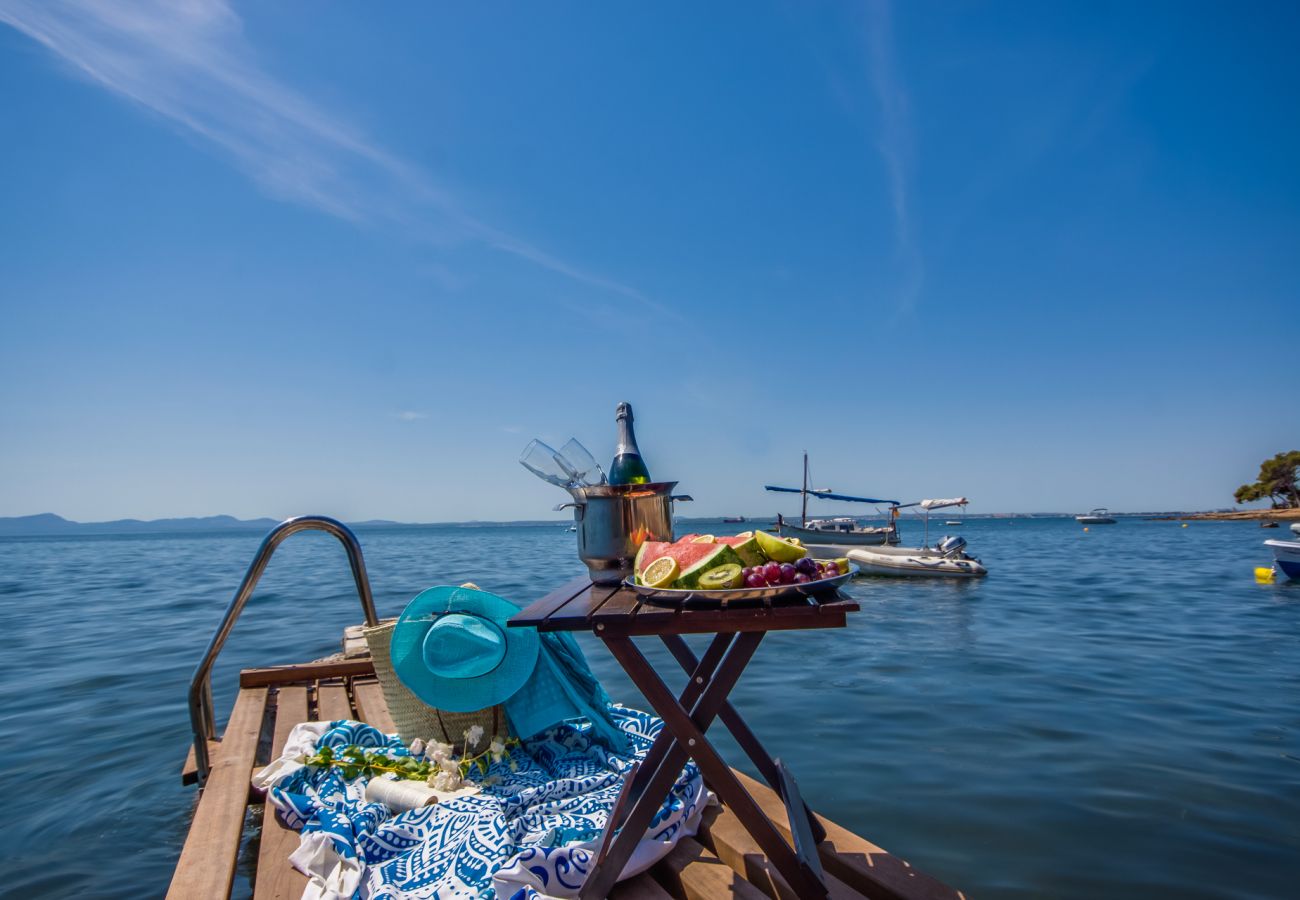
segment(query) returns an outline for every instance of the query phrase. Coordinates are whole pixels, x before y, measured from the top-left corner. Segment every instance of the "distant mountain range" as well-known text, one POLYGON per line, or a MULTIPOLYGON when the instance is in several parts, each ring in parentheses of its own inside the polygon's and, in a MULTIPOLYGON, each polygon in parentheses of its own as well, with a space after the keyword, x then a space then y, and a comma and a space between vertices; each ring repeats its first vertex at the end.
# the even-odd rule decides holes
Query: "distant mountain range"
MULTIPOLYGON (((88 523, 76 522, 52 513, 13 517, 0 517, 0 536, 47 536, 70 535, 187 533, 237 531, 264 533, 282 521, 270 518, 242 520, 226 515, 148 520, 128 519, 88 523)), ((374 519, 347 523, 351 528, 422 527, 441 525, 477 527, 521 526, 551 526, 568 523, 560 520, 526 520, 510 522, 490 522, 478 521, 435 523, 406 523, 389 520, 374 519)))
MULTIPOLYGON (((148 520, 128 519, 89 523, 74 522, 52 513, 15 517, 0 517, 0 535, 15 536, 35 536, 48 535, 156 533, 231 531, 253 531, 264 532, 278 524, 279 520, 268 518, 242 520, 226 515, 148 520)), ((370 520, 351 524, 366 526, 398 525, 403 524, 384 520, 370 520)))
MULTIPOLYGON (((51 512, 29 516, 0 517, 0 536, 32 536, 187 533, 238 531, 265 533, 282 520, 266 518, 243 520, 226 515, 148 520, 126 519, 88 523, 74 522, 51 512)), ((352 528, 419 527, 446 526, 473 527, 549 526, 570 524, 570 520, 524 520, 500 522, 476 521, 429 523, 406 523, 389 520, 374 519, 347 523, 352 528)), ((957 514, 964 519, 1043 518, 1073 517, 1074 513, 1005 513, 957 514)), ((1115 513, 1123 518, 1174 518, 1192 515, 1190 512, 1115 513)), ((718 522, 720 517, 677 517, 678 526, 686 526, 694 522, 718 522)), ((766 527, 771 516, 748 517, 748 527, 766 527)), ((1243 516, 1258 515, 1257 511, 1242 511, 1243 516)))

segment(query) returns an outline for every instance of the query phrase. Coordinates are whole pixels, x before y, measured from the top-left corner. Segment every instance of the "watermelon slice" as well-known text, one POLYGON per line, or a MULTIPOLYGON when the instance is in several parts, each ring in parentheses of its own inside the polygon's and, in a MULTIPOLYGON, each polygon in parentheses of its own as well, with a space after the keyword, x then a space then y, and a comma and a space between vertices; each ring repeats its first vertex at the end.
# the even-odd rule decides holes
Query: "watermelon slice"
POLYGON ((674 543, 646 541, 640 549, 635 562, 635 573, 639 577, 649 565, 659 558, 669 556, 677 561, 681 574, 673 586, 677 588, 690 589, 697 587, 699 577, 705 572, 727 563, 743 565, 733 549, 725 544, 699 544, 681 541, 674 543))
POLYGON ((733 536, 716 538, 717 543, 730 545, 737 555, 742 560, 743 566, 749 567, 761 565, 768 561, 768 557, 762 550, 752 531, 733 536))

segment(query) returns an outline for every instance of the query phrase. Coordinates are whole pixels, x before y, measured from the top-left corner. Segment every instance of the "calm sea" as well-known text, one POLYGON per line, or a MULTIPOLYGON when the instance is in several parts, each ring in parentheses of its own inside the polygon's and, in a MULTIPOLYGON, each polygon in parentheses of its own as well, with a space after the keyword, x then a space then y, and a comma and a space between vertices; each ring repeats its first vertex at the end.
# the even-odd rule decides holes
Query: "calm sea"
MULTIPOLYGON (((978 583, 859 579, 850 589, 863 605, 846 630, 769 635, 732 697, 772 752, 788 761, 815 809, 977 897, 1136 898, 1295 897, 1300 869, 1300 584, 1257 585, 1251 571, 1270 560, 1253 523, 1129 522, 1083 530, 1069 519, 970 520, 960 531, 992 572, 978 583)), ((259 534, 0 540, 0 795, 9 799, 0 858, 0 895, 154 897, 165 892, 196 796, 177 777, 190 738, 185 698, 188 679, 258 543, 259 534)), ((523 604, 580 571, 572 535, 559 526, 379 528, 360 532, 381 615, 395 615, 409 598, 428 585, 471 581, 523 604)), ((330 538, 304 534, 283 545, 228 644, 213 681, 221 718, 228 712, 239 667, 310 659, 336 651, 342 628, 361 619, 343 555, 330 538)), ((641 702, 611 656, 589 641, 588 657, 616 700, 641 702)))

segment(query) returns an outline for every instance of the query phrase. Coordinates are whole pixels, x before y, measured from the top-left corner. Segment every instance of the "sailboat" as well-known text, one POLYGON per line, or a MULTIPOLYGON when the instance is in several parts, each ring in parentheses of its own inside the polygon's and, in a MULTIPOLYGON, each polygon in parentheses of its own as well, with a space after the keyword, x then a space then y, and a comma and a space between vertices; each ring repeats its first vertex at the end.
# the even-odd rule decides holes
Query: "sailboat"
POLYGON ((868 498, 838 494, 829 489, 813 489, 808 486, 809 473, 807 452, 803 456, 803 483, 801 488, 793 488, 765 485, 767 491, 797 493, 802 495, 801 523, 797 526, 785 521, 781 514, 777 516, 777 531, 782 537, 795 538, 806 544, 841 546, 867 546, 899 543, 899 538, 895 523, 899 501, 868 498), (807 519, 808 496, 831 500, 891 506, 889 525, 881 527, 862 526, 854 517, 807 519))

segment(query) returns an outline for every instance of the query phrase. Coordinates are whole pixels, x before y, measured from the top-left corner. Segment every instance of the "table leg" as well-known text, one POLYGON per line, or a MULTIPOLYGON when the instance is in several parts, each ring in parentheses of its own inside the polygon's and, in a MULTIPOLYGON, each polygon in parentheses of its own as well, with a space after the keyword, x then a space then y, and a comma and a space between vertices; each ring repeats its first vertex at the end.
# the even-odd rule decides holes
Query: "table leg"
MULTIPOLYGON (((701 660, 693 661, 687 671, 690 678, 679 699, 680 704, 688 707, 696 701, 712 678, 715 670, 735 637, 734 633, 720 633, 713 639, 701 660)), ((629 798, 631 802, 625 808, 625 813, 633 807, 657 771, 673 741, 670 729, 663 728, 641 762, 636 781, 631 785, 629 798)), ((623 823, 616 821, 614 826, 619 827, 623 823)))
MULTIPOLYGON (((658 765, 645 781, 645 785, 604 858, 597 861, 584 883, 579 896, 583 900, 594 900, 606 897, 636 846, 643 836, 689 757, 686 741, 665 720, 665 725, 651 750, 655 750, 663 741, 667 749, 658 765)), ((700 684, 693 679, 686 690, 697 695, 690 716, 700 729, 707 729, 762 638, 761 632, 741 636, 727 635, 725 642, 715 638, 714 644, 721 647, 731 644, 715 674, 700 684)), ((640 671, 647 669, 676 709, 686 712, 660 680, 629 638, 606 637, 605 642, 615 657, 622 663, 635 684, 642 686, 640 671)), ((649 767, 643 764, 640 772, 645 773, 649 767)), ((654 707, 656 702, 647 695, 648 699, 654 707)))
MULTIPOLYGON (((776 792, 781 793, 781 780, 777 766, 731 703, 727 700, 720 709, 719 717, 769 785, 776 792)), ((691 649, 680 635, 662 634, 661 639, 681 666, 689 673, 701 667, 691 649)), ((827 837, 824 828, 813 812, 803 803, 804 809, 815 843, 821 843, 827 837)))
MULTIPOLYGON (((802 898, 823 898, 828 893, 823 881, 782 837, 705 736, 704 732, 718 713, 763 636, 763 632, 748 632, 737 637, 711 682, 690 713, 682 706, 628 637, 605 637, 606 644, 677 739, 664 763, 682 754, 693 758, 720 798, 734 813, 798 896, 802 898)), ((627 831, 645 806, 646 823, 658 804, 646 802, 665 794, 668 784, 652 793, 650 787, 629 818, 627 831)))

